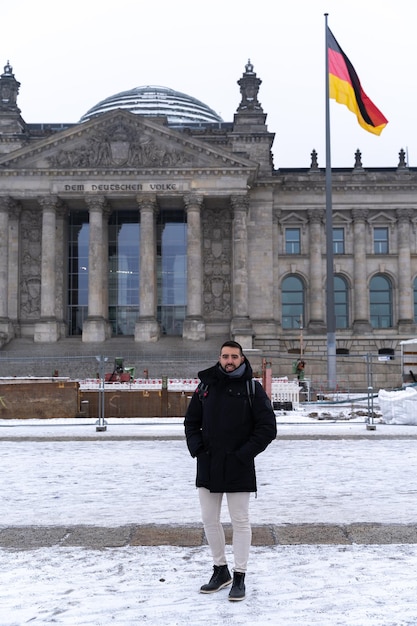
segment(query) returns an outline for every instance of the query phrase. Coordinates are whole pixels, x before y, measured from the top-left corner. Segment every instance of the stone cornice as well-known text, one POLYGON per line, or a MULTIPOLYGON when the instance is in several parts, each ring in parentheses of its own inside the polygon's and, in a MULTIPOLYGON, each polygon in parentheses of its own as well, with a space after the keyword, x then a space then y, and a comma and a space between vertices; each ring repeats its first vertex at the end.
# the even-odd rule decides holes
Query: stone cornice
POLYGON ((170 168, 162 169, 158 168, 130 169, 99 169, 93 168, 85 169, 75 168, 70 170, 66 169, 0 169, 0 177, 44 177, 85 178, 91 178, 95 176, 104 176, 108 177, 113 176, 121 177, 160 176, 172 176, 193 177, 196 175, 215 176, 249 176, 254 174, 250 168, 242 167, 219 168, 207 167, 197 167, 199 168, 179 169, 170 168))
MULTIPOLYGON (((417 190, 417 171, 411 170, 390 170, 364 171, 359 175, 353 169, 345 172, 332 172, 332 191, 353 193, 413 191, 417 190)), ((326 193, 325 172, 299 172, 295 171, 290 173, 276 171, 270 180, 260 181, 256 184, 268 184, 285 192, 301 192, 326 193)))
MULTIPOLYGON (((371 183, 367 185, 363 185, 359 186, 354 184, 344 183, 346 184, 332 184, 332 192, 367 193, 384 192, 388 191, 393 192, 397 192, 401 191, 406 192, 417 191, 417 180, 412 184, 405 185, 400 183, 396 184, 371 183)), ((324 194, 326 190, 325 185, 314 185, 306 183, 300 183, 283 186, 279 185, 274 185, 274 187, 279 187, 284 192, 293 192, 297 193, 304 192, 312 192, 318 194, 324 194)))

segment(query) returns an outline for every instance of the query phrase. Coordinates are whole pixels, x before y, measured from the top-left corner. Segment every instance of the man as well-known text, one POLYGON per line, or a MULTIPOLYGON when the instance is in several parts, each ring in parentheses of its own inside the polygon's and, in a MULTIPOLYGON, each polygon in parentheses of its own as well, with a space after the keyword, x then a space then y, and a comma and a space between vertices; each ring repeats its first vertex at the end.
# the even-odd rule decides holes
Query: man
POLYGON ((257 490, 254 458, 266 448, 276 437, 276 419, 270 400, 259 382, 252 380, 252 369, 239 344, 234 341, 226 341, 221 348, 218 363, 212 367, 197 373, 201 382, 192 397, 184 421, 187 445, 191 456, 197 458, 197 468, 196 485, 198 489, 205 534, 213 557, 213 574, 209 582, 201 587, 200 593, 213 593, 231 584, 232 580, 225 557, 225 535, 220 519, 222 499, 226 495, 233 531, 233 549, 234 559, 233 584, 229 594, 229 601, 239 601, 245 599, 245 579, 252 535, 249 517, 249 507, 250 493, 257 490))

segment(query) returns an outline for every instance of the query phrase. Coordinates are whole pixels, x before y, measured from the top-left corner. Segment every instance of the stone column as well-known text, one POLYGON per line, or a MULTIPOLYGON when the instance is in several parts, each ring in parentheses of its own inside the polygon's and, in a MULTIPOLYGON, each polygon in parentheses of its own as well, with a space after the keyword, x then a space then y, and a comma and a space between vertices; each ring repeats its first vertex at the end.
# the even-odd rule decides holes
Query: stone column
POLYGON ((56 292, 55 309, 57 321, 60 326, 60 337, 67 336, 67 323, 68 299, 68 272, 67 268, 68 246, 67 240, 68 222, 68 209, 62 201, 56 212, 56 292))
POLYGON ((355 334, 359 334, 371 332, 372 328, 369 319, 367 276, 366 249, 366 224, 368 212, 363 209, 352 209, 353 227, 354 274, 353 291, 353 330, 355 334))
POLYGON ((247 194, 239 196, 232 196, 231 201, 233 213, 232 235, 233 275, 233 318, 231 324, 231 329, 232 335, 236 341, 240 343, 244 349, 253 348, 253 333, 251 321, 249 317, 248 296, 249 298, 248 281, 248 244, 247 221, 249 202, 247 194))
POLYGON ((17 324, 19 316, 20 288, 20 269, 21 257, 20 242, 21 238, 20 233, 21 225, 20 221, 21 213, 21 205, 12 201, 12 205, 9 214, 9 240, 8 253, 9 257, 8 262, 9 267, 8 290, 8 316, 12 324, 17 324))
POLYGON ((397 210, 398 232, 398 291, 399 295, 398 300, 398 328, 399 332, 415 332, 413 305, 413 295, 411 269, 410 230, 410 219, 413 215, 413 211, 409 209, 397 210))
POLYGON ((109 221, 112 211, 110 206, 106 204, 103 209, 103 234, 102 257, 102 297, 103 315, 106 320, 108 337, 111 337, 112 333, 110 322, 108 321, 109 313, 109 225, 109 221))
POLYGON ((108 322, 108 311, 104 308, 107 301, 107 286, 108 278, 106 269, 107 265, 102 262, 108 252, 105 248, 107 239, 105 232, 107 227, 105 222, 107 205, 105 197, 99 196, 93 196, 85 199, 89 210, 89 263, 88 286, 88 315, 83 325, 82 342, 102 342, 112 336, 108 322))
POLYGON ((48 197, 39 198, 38 202, 42 209, 41 259, 41 301, 40 320, 35 324, 34 337, 35 342, 53 343, 59 340, 59 329, 56 317, 56 215, 57 207, 61 201, 55 196, 46 196, 48 197))
POLYGON ((16 204, 10 197, 2 197, 0 200, 0 295, 0 347, 9 341, 13 336, 13 330, 9 318, 8 306, 9 278, 9 213, 16 204))
POLYGON ((200 340, 205 340, 205 325, 202 314, 203 282, 202 259, 202 245, 201 212, 203 201, 203 197, 195 194, 189 194, 184 197, 184 201, 187 213, 187 315, 183 327, 183 338, 197 341, 200 340))
POLYGON ((274 320, 276 325, 280 330, 281 324, 281 313, 282 303, 279 307, 280 298, 279 281, 279 267, 280 263, 279 258, 279 234, 281 226, 280 227, 281 210, 276 210, 273 215, 273 284, 273 294, 274 320))
MULTIPOLYGON (((324 332, 325 328, 324 315, 324 305, 326 298, 326 292, 323 286, 323 259, 322 257, 325 246, 322 240, 322 228, 324 213, 322 210, 308 210, 309 226, 309 292, 310 318, 308 322, 308 330, 313 331, 324 332)), ((303 320, 303 327, 307 326, 307 320, 303 320)))
POLYGON ((140 211, 140 260, 139 315, 135 325, 135 341, 140 342, 153 342, 158 341, 160 334, 160 327, 157 321, 157 291, 156 268, 156 241, 155 218, 157 207, 156 196, 152 195, 138 195, 137 200, 140 211))

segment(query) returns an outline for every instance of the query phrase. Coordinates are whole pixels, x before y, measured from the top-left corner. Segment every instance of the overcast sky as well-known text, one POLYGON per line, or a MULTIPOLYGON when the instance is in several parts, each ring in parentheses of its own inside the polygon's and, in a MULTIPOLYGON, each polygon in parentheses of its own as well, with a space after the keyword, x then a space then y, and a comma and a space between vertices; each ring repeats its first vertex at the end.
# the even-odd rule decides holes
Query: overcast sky
POLYGON ((293 0, 215 0, 201 4, 193 0, 36 0, 14 0, 4 4, 1 11, 0 69, 10 60, 16 78, 21 84, 18 103, 25 122, 77 122, 89 108, 108 96, 142 85, 161 85, 184 92, 206 103, 227 121, 231 121, 240 101, 239 80, 249 58, 262 82, 258 97, 267 116, 268 129, 276 135, 273 149, 275 167, 309 167, 313 148, 317 151, 320 167, 325 165, 325 13, 329 14, 329 27, 358 73, 364 91, 390 121, 380 137, 361 129, 354 115, 346 107, 331 101, 332 167, 352 167, 356 150, 360 148, 364 167, 397 167, 400 148, 407 150, 409 165, 417 167, 417 39, 416 35, 417 1, 403 0, 399 3, 386 0, 293 0))

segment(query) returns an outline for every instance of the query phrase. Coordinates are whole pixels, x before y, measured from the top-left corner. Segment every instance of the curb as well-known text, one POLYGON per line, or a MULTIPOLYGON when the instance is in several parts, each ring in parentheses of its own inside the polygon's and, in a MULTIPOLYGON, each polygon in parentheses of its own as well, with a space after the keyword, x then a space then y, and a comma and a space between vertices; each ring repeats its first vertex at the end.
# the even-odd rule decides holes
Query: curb
MULTIPOLYGON (((24 435, 2 434, 0 426, 0 442, 40 442, 44 441, 61 442, 100 441, 185 441, 185 436, 182 434, 145 434, 141 435, 133 434, 129 435, 121 434, 114 434, 108 431, 98 433, 92 430, 90 434, 76 435, 65 435, 46 433, 48 434, 34 434, 24 435)), ((376 431, 365 431, 358 433, 331 433, 327 432, 307 433, 278 433, 276 439, 278 441, 292 440, 296 441, 315 440, 341 440, 339 441, 372 439, 383 440, 412 440, 417 439, 417 428, 416 431, 411 433, 383 433, 376 431)))
MULTIPOLYGON (((172 525, 146 524, 144 525, 130 525, 118 527, 78 526, 44 526, 0 527, 0 548, 15 551, 31 550, 48 547, 79 547, 97 550, 133 546, 163 546, 196 547, 207 545, 202 526, 192 525, 172 525)), ((312 545, 352 545, 417 544, 417 524, 381 524, 368 522, 344 525, 330 524, 289 524, 279 525, 269 524, 252 526, 252 546, 312 545)), ((232 531, 230 524, 224 525, 227 544, 231 543, 232 531)))

